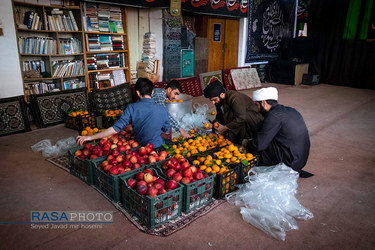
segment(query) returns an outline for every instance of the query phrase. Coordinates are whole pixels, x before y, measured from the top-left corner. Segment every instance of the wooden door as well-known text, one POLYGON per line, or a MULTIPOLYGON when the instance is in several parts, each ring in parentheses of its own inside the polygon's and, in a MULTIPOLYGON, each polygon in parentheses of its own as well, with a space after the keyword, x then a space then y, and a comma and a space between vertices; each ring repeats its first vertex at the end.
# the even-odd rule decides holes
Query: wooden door
POLYGON ((226 68, 230 68, 237 67, 238 61, 238 52, 239 30, 239 20, 235 19, 217 18, 212 18, 210 17, 208 21, 208 32, 207 32, 209 43, 208 67, 208 71, 213 71, 220 70, 226 68))

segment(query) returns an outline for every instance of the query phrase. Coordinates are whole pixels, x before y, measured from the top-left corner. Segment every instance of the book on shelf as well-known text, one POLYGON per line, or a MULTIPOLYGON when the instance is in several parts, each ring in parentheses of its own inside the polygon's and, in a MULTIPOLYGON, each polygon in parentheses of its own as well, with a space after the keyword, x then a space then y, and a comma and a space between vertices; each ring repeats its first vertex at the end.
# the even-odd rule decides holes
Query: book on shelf
MULTIPOLYGON (((22 71, 25 72, 29 71, 34 70, 38 71, 40 75, 43 75, 46 71, 45 62, 42 60, 32 60, 30 61, 23 61, 22 64, 22 71)), ((26 75, 25 77, 27 77, 26 75)))
POLYGON ((83 9, 84 17, 84 21, 85 31, 96 31, 103 32, 120 33, 124 33, 123 27, 122 20, 121 8, 116 6, 112 6, 105 4, 84 3, 83 9))
POLYGON ((85 82, 78 79, 68 79, 70 80, 65 80, 63 83, 63 89, 66 90, 71 89, 75 89, 85 87, 85 82))
POLYGON ((63 77, 70 76, 83 75, 83 66, 84 68, 83 60, 62 60, 60 61, 53 61, 52 63, 52 67, 53 77, 63 77))
POLYGON ((73 38, 60 38, 59 41, 59 53, 62 54, 77 54, 82 53, 82 43, 79 39, 75 38, 71 37, 73 38))
POLYGON ((18 39, 19 47, 21 55, 22 54, 56 54, 56 40, 52 38, 48 37, 24 37, 20 36, 18 39))
POLYGON ((75 18, 72 11, 68 11, 65 13, 61 10, 57 9, 53 9, 50 13, 52 15, 47 15, 47 20, 48 22, 47 29, 53 31, 79 31, 75 18))

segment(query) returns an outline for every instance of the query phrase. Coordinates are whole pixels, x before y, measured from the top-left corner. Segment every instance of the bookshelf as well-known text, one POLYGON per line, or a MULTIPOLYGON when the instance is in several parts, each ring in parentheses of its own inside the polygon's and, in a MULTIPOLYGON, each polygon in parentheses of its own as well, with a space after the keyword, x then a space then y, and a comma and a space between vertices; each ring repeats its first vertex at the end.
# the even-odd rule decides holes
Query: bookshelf
POLYGON ((60 1, 38 0, 33 3, 13 0, 13 11, 18 45, 18 49, 24 89, 25 98, 28 102, 30 94, 43 94, 48 92, 64 90, 86 86, 86 77, 84 63, 84 42, 82 18, 82 9, 79 1, 61 1, 65 5, 49 5, 60 1))
POLYGON ((124 7, 113 5, 84 2, 82 7, 83 17, 85 48, 84 46, 85 73, 88 91, 95 88, 105 88, 114 86, 123 83, 131 81, 131 74, 130 67, 127 16, 127 9, 124 7))

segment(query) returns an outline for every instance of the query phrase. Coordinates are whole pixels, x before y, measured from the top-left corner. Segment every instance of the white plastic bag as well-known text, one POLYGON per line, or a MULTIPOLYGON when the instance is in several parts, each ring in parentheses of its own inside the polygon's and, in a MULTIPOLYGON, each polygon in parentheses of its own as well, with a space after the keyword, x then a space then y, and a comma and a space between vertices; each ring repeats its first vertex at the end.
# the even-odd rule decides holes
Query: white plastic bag
POLYGON ((295 196, 297 192, 297 181, 299 174, 291 168, 282 163, 277 165, 268 167, 253 167, 245 178, 249 182, 238 186, 239 190, 231 194, 226 195, 227 201, 238 206, 242 206, 241 211, 244 220, 249 223, 274 237, 274 238, 285 241, 286 231, 293 229, 299 230, 295 219, 307 220, 313 218, 313 214, 299 203, 295 196), (250 173, 255 174, 250 176, 250 173))
POLYGON ((207 104, 201 105, 195 102, 194 106, 195 112, 191 114, 189 113, 184 115, 181 120, 181 126, 186 130, 190 130, 194 128, 203 128, 203 123, 207 123, 208 121, 206 115, 208 110, 208 106, 207 104))
POLYGON ((49 139, 45 139, 31 146, 31 149, 35 152, 42 152, 43 157, 61 156, 67 153, 68 149, 76 145, 76 142, 74 137, 70 137, 68 138, 62 139, 56 142, 56 144, 52 146, 51 140, 49 139))

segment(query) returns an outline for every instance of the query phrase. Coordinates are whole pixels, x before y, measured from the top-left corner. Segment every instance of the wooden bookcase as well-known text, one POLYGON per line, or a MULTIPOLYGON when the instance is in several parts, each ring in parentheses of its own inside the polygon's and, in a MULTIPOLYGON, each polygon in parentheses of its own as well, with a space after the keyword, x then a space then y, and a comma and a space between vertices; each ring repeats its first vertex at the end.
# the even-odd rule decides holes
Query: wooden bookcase
MULTIPOLYGON (((103 5, 118 8, 121 12, 121 22, 123 30, 114 32, 93 31, 89 29, 88 19, 84 20, 85 26, 84 36, 85 44, 84 53, 86 78, 88 90, 90 91, 94 88, 103 88, 112 87, 119 84, 127 82, 131 82, 131 75, 129 53, 128 28, 127 23, 127 9, 123 7, 114 5, 103 4, 103 5), (120 65, 112 67, 107 65, 103 69, 99 62, 101 57, 107 57, 109 56, 121 58, 120 65), (122 41, 122 48, 120 49, 114 50, 114 44, 103 48, 101 41, 102 38, 113 41, 112 38, 118 38, 117 41, 122 41), (115 73, 120 73, 116 75, 122 76, 123 81, 113 81, 110 83, 105 80, 99 80, 100 76, 110 76, 112 80, 115 73), (98 39, 100 45, 95 43, 93 47, 90 39, 98 39), (92 63, 95 59, 92 58, 96 58, 96 63, 92 63), (97 50, 92 49, 96 45, 97 50), (106 85, 102 83, 106 81, 106 85), (99 50, 97 46, 101 47, 99 50)), ((88 13, 86 8, 88 4, 97 6, 98 13, 102 5, 93 3, 84 3, 82 8, 84 14, 83 18, 85 19, 88 13)))
POLYGON ((20 62, 25 96, 28 102, 30 94, 42 94, 48 92, 63 90, 73 88, 68 84, 73 82, 80 83, 79 87, 85 87, 86 83, 84 67, 84 51, 83 47, 84 43, 82 27, 82 10, 80 5, 80 1, 71 1, 74 5, 59 6, 55 5, 47 5, 24 2, 13 0, 13 6, 14 20, 15 24, 20 62), (49 16, 58 18, 52 22, 56 25, 63 23, 63 27, 52 27, 48 19, 49 16), (30 18, 29 10, 32 11, 36 17, 30 18), (76 50, 72 51, 73 43, 76 50), (30 22, 25 21, 29 17, 30 22), (60 69, 67 69, 65 70, 57 71, 60 69))
POLYGON ((83 9, 85 5, 79 0, 62 1, 63 4, 69 2, 70 5, 61 6, 59 5, 48 5, 48 0, 37 1, 47 4, 38 4, 21 1, 12 0, 18 47, 24 90, 25 98, 28 102, 30 94, 42 94, 48 92, 69 89, 73 88, 72 83, 76 83, 74 87, 87 87, 90 92, 92 88, 101 87, 92 80, 104 72, 112 72, 116 70, 122 70, 126 83, 131 81, 128 39, 127 28, 127 11, 125 7, 120 7, 123 32, 118 33, 87 31, 85 30, 83 9), (88 41, 88 37, 92 35, 110 35, 108 36, 120 35, 123 45, 123 49, 114 51, 90 51, 88 41), (122 55, 123 59, 123 66, 118 68, 99 69, 89 70, 88 67, 87 58, 104 53, 114 55, 122 55), (37 18, 33 18, 31 23, 23 24, 25 18, 22 14, 29 16, 28 10, 37 13, 37 18), (61 24, 65 28, 57 27, 57 23, 61 24), (53 50, 46 51, 46 47, 50 48, 52 46, 53 50), (74 27, 73 17, 77 25, 74 27), (77 50, 72 51, 73 45, 77 50), (66 70, 57 71, 65 67, 66 70), (57 20, 53 18, 56 16, 57 20))

